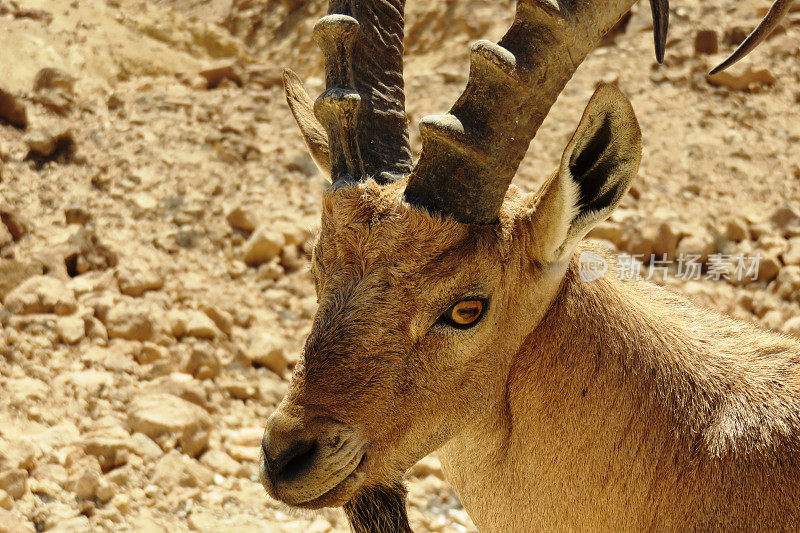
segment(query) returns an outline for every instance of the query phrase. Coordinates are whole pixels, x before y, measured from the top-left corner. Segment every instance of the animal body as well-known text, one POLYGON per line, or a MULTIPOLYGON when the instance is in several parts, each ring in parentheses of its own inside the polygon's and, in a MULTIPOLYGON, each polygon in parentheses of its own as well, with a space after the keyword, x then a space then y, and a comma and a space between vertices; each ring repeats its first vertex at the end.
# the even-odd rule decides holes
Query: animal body
MULTIPOLYGON (((402 82, 403 0, 350 1, 330 0, 330 13, 314 29, 325 56, 327 89, 314 103, 291 72, 285 76, 288 101, 317 164, 332 176, 331 186, 324 196, 321 230, 311 261, 320 307, 285 398, 266 424, 261 464, 262 480, 270 496, 301 509, 343 505, 355 531, 409 531, 401 476, 417 461, 434 450, 470 516, 482 531, 627 530, 798 530, 800 520, 800 342, 693 306, 685 299, 647 282, 619 280, 610 275, 588 282, 581 278, 577 258, 590 248, 580 240, 618 205, 639 169, 642 137, 631 105, 617 88, 603 84, 593 95, 557 169, 536 194, 525 194, 509 184, 538 126, 582 59, 632 5, 634 0, 520 0, 514 25, 498 44, 480 41, 474 45, 468 86, 449 114, 422 119, 423 152, 413 167, 406 128, 402 82)), ((792 1, 778 0, 762 23, 721 68, 742 57, 773 29, 792 1)), ((654 0, 656 55, 663 58, 668 18, 667 2, 654 0)))

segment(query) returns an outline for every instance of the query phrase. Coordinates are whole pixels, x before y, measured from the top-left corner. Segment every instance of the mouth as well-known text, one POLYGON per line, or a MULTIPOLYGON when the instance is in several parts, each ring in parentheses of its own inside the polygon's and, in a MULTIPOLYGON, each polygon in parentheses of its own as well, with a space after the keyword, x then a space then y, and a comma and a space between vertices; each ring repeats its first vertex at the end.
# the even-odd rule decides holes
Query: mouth
POLYGON ((367 457, 366 453, 362 452, 359 458, 346 468, 341 469, 345 474, 344 478, 333 488, 319 496, 303 502, 296 502, 292 504, 295 507, 312 510, 327 507, 338 507, 342 506, 350 500, 361 487, 366 479, 365 465, 367 457))
POLYGON ((367 446, 363 446, 347 459, 332 467, 325 465, 320 465, 310 471, 299 473, 296 479, 287 482, 275 484, 270 483, 265 474, 265 458, 261 457, 261 480, 270 495, 276 499, 292 507, 311 510, 327 507, 336 507, 341 506, 348 502, 362 486, 365 482, 368 459, 366 451, 367 446), (320 476, 319 470, 329 470, 328 475, 320 476))

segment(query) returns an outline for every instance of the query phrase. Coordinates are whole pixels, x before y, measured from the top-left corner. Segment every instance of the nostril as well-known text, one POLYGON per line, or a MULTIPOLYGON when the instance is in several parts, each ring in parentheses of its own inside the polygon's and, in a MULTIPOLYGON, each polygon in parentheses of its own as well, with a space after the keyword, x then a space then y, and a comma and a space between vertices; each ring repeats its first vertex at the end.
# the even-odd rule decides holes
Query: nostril
POLYGON ((284 452, 274 464, 275 477, 281 481, 289 481, 304 473, 312 463, 316 454, 318 445, 315 440, 295 443, 291 448, 284 452))

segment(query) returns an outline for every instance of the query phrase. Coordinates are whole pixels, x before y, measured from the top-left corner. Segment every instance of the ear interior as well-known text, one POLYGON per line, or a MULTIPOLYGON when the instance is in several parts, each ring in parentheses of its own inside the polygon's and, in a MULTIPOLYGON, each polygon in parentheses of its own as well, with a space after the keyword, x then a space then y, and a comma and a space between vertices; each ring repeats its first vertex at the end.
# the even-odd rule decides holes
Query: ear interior
POLYGON ((641 133, 631 104, 617 88, 611 85, 601 85, 591 99, 575 132, 563 155, 559 175, 566 188, 575 188, 574 205, 576 211, 570 224, 569 239, 580 239, 596 224, 606 218, 619 203, 629 188, 632 180, 637 174, 641 156, 641 133))
POLYGON ((314 162, 323 173, 329 176, 331 167, 329 151, 328 137, 324 128, 314 115, 314 103, 296 73, 288 69, 284 69, 284 89, 287 102, 298 125, 314 162))
POLYGON ((586 142, 586 146, 575 150, 570 158, 569 167, 569 172, 573 180, 578 183, 579 193, 577 204, 580 212, 591 210, 600 210, 614 203, 616 194, 620 189, 606 177, 612 175, 617 155, 611 143, 612 130, 609 115, 605 115, 598 120, 599 125, 586 142))
POLYGON ((591 98, 577 128, 564 152, 557 175, 545 184, 540 194, 541 199, 534 214, 540 260, 555 261, 569 253, 594 225, 606 218, 620 202, 637 173, 641 156, 641 134, 633 109, 626 97, 613 85, 601 85, 591 98))

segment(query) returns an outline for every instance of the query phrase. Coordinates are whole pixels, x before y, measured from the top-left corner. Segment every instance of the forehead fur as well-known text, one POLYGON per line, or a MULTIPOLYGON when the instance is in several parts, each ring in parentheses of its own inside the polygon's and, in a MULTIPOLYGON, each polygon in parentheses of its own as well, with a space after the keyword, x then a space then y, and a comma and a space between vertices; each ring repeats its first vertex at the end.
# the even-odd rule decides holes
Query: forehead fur
POLYGON ((359 266, 362 272, 375 263, 390 260, 399 268, 437 259, 445 260, 444 255, 491 248, 496 251, 498 259, 502 261, 508 253, 512 244, 514 220, 522 210, 522 196, 514 186, 510 190, 499 220, 494 225, 482 226, 458 223, 453 219, 412 206, 404 200, 405 179, 382 187, 371 179, 363 183, 330 192, 324 195, 320 239, 316 248, 317 260, 324 264, 329 261, 357 254, 359 266))

